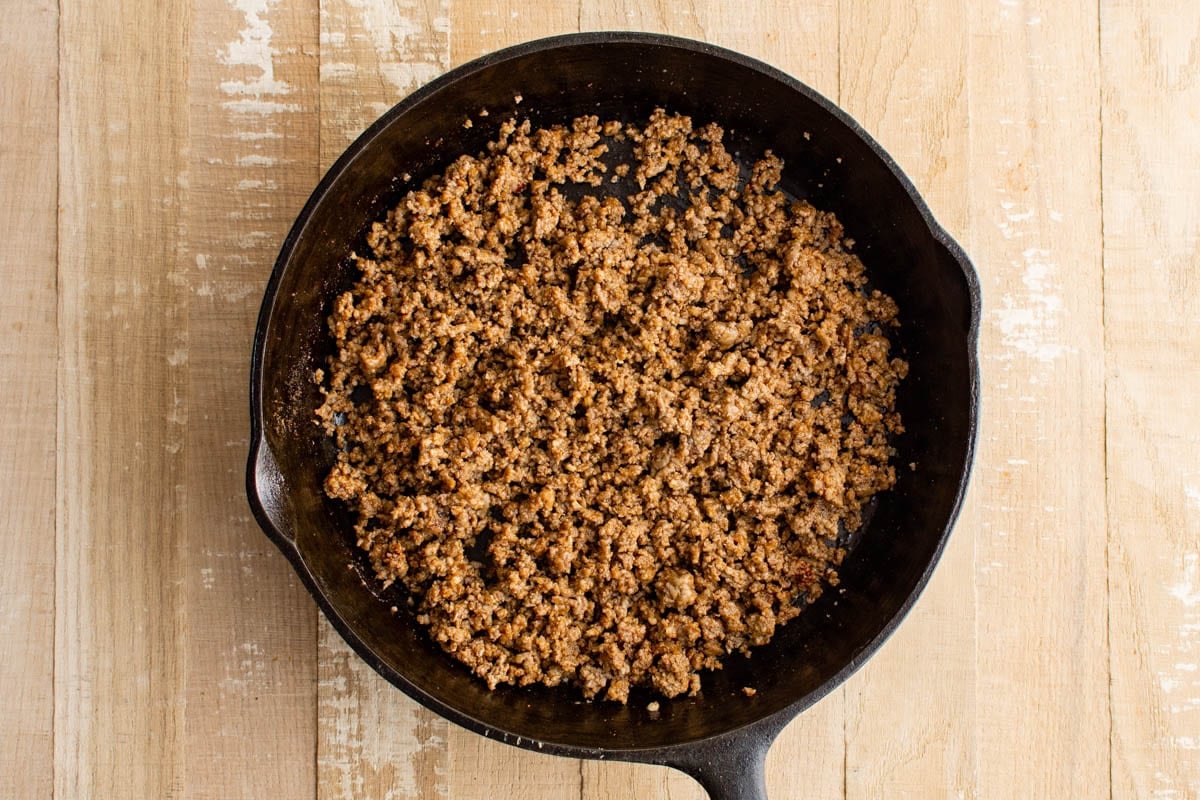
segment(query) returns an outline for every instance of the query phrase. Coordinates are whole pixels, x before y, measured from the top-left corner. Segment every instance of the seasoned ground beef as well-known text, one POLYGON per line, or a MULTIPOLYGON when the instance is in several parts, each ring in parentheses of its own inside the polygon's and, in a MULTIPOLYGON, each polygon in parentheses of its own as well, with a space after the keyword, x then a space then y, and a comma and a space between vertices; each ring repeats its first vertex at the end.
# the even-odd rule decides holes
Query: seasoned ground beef
POLYGON ((357 513, 356 535, 382 583, 403 582, 433 640, 491 685, 575 683, 586 696, 625 702, 632 686, 647 685, 669 697, 700 690, 700 670, 720 668, 722 656, 763 644, 836 578, 840 536, 860 525, 864 502, 894 483, 889 436, 902 431, 893 398, 908 365, 891 355, 887 332, 898 314, 891 298, 867 289, 864 269, 835 217, 777 191, 783 163, 768 152, 745 176, 722 144, 723 130, 657 111, 643 127, 580 117, 567 129, 506 122, 485 153, 459 158, 373 226, 355 287, 338 297, 328 322, 338 353, 316 376, 326 398, 316 416, 341 449, 325 490, 357 513))

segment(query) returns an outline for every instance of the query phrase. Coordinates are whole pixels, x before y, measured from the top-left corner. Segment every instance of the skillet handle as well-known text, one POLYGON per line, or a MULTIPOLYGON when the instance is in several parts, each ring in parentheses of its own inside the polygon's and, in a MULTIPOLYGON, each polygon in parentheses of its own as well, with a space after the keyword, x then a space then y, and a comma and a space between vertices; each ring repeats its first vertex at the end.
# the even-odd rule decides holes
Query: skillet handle
POLYGON ((690 775, 702 785, 712 800, 768 800, 765 777, 765 757, 776 733, 751 728, 740 731, 732 736, 701 743, 681 758, 670 760, 669 765, 690 775))
POLYGON ((294 548, 296 536, 292 516, 289 512, 287 494, 283 476, 264 436, 260 433, 252 447, 249 457, 246 480, 247 496, 252 512, 263 529, 281 548, 285 545, 294 548))

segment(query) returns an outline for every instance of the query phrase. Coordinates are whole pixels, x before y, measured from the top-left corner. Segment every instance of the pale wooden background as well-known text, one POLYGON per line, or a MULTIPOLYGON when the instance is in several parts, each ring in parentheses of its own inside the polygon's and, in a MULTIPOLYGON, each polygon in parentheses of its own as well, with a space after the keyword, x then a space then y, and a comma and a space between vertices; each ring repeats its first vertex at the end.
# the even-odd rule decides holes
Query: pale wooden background
POLYGON ((782 68, 838 101, 890 150, 976 261, 985 291, 982 348, 984 423, 970 500, 940 569, 914 614, 867 668, 788 728, 769 757, 773 797, 1196 798, 1200 793, 1200 58, 1200 10, 1194 0, 986 0, 825 0, 727 4, 711 0, 4 0, 0 39, 0 398, 0 515, 0 796, 14 798, 578 798, 582 800, 702 796, 690 779, 663 769, 559 759, 505 747, 446 724, 385 685, 341 644, 248 515, 241 484, 247 441, 247 361, 259 296, 284 233, 323 169, 368 122, 422 82, 485 51, 546 34, 611 27, 667 31, 734 47, 782 68))

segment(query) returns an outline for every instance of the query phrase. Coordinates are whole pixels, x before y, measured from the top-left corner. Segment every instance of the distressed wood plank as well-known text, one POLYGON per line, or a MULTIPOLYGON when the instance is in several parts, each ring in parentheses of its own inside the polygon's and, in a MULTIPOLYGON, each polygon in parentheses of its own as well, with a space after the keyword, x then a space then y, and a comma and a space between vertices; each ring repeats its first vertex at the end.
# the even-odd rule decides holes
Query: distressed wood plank
POLYGON ((14 797, 49 798, 53 790, 53 688, 55 561, 55 462, 57 323, 56 281, 58 140, 57 135, 58 4, 44 0, 13 7, 0 28, 0 186, 6 187, 0 199, 0 272, 5 290, 0 299, 0 396, 4 411, 0 418, 0 438, 8 456, 0 463, 0 637, 6 654, 0 660, 0 692, 4 693, 5 723, 0 729, 0 772, 14 797))
POLYGON ((186 76, 187 5, 179 0, 75 0, 61 3, 60 102, 59 330, 55 681, 55 793, 57 797, 152 798, 176 796, 182 788, 183 695, 181 541, 185 441, 188 416, 186 370, 168 363, 186 326, 186 291, 170 274, 177 260, 183 156, 188 118, 186 76))
MULTIPOLYGON (((974 510, 968 508, 925 595, 895 636, 846 687, 847 797, 975 797, 974 640, 973 538, 978 524, 974 510)), ((841 3, 841 105, 884 145, 912 179, 942 224, 960 238, 967 224, 967 18, 957 6, 947 3, 895 2, 882 14, 878 3, 850 0, 841 3)))
MULTIPOLYGON (((521 749, 452 726, 449 739, 451 796, 454 800, 567 800, 582 797, 581 761, 521 749)), ((631 793, 630 798, 639 796, 631 793)))
MULTIPOLYGON (((659 0, 651 4, 636 3, 631 0, 606 0, 583 5, 578 20, 583 30, 637 30, 661 33, 701 40, 732 49, 763 60, 786 71, 827 96, 836 99, 838 91, 838 60, 836 35, 838 10, 835 0, 823 0, 793 9, 779 3, 754 4, 743 8, 733 8, 716 0, 659 0)), ((514 24, 510 44, 544 34, 540 31, 525 35, 524 26, 514 24)))
POLYGON ((193 3, 188 71, 189 132, 182 251, 175 271, 187 290, 187 335, 170 343, 167 367, 186 370, 188 413, 184 443, 186 508, 183 546, 183 586, 187 625, 182 647, 186 661, 185 796, 199 798, 314 797, 316 730, 316 623, 314 606, 288 564, 251 518, 244 498, 244 462, 247 449, 247 374, 253 329, 264 286, 284 235, 317 179, 317 3, 262 0, 205 0, 193 3))
POLYGON ((554 0, 453 0, 451 47, 451 65, 456 66, 487 53, 526 41, 554 35, 579 32, 582 15, 586 13, 586 4, 580 0, 573 2, 559 2, 554 0))
MULTIPOLYGON (((349 800, 361 797, 407 799, 460 796, 448 790, 447 722, 408 698, 381 678, 348 647, 329 623, 322 618, 319 624, 319 724, 317 753, 318 797, 349 800)), ((418 0, 409 3, 392 0, 320 0, 320 164, 326 169, 358 134, 393 104, 449 67, 448 0, 418 0)))
POLYGON ((1004 4, 969 5, 968 95, 970 123, 968 248, 980 269, 985 304, 981 348, 985 410, 973 491, 980 521, 976 534, 976 735, 979 793, 991 797, 1107 797, 1109 775, 1106 604, 1102 290, 1101 286, 1097 12, 1095 3, 1086 1, 1010 0, 1004 4))
POLYGON ((1106 363, 1108 506, 1110 523, 1109 578, 1113 797, 1186 798, 1200 796, 1200 463, 1200 413, 1195 366, 1200 360, 1200 141, 1196 134, 1200 104, 1200 20, 1193 2, 1158 3, 1104 2, 1101 9, 1103 84, 1104 286, 1106 363))
POLYGON ((450 0, 322 0, 320 4, 321 154, 322 167, 327 168, 368 125, 410 93, 449 68, 450 0))

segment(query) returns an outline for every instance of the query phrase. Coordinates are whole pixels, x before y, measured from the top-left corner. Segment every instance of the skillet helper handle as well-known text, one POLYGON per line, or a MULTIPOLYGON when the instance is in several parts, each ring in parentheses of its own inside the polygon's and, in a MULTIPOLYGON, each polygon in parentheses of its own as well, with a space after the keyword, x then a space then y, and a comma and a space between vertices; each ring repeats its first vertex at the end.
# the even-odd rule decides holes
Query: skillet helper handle
POLYGON ((294 547, 296 534, 291 513, 288 507, 288 497, 282 473, 264 436, 260 434, 251 452, 247 472, 247 495, 251 509, 260 524, 280 546, 284 544, 294 547))
POLYGON ((765 777, 765 758, 774 736, 753 730, 745 730, 731 737, 705 743, 684 760, 673 762, 673 766, 689 774, 702 785, 712 800, 768 800, 765 777))

